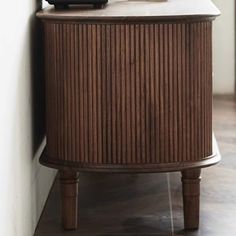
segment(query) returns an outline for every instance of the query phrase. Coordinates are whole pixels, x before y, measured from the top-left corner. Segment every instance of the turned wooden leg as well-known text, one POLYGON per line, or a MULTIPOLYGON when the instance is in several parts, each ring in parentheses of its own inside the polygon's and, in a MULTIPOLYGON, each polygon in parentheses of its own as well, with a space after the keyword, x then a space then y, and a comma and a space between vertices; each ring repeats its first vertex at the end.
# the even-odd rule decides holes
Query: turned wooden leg
POLYGON ((184 216, 184 225, 185 229, 198 229, 199 225, 199 214, 200 194, 200 184, 201 176, 200 178, 201 169, 190 169, 188 170, 182 171, 182 186, 183 196, 184 216))
POLYGON ((78 178, 79 176, 77 172, 71 171, 60 171, 60 175, 61 195, 61 207, 62 221, 62 225, 65 230, 72 230, 77 228, 77 212, 78 198, 77 200, 78 194, 78 178))

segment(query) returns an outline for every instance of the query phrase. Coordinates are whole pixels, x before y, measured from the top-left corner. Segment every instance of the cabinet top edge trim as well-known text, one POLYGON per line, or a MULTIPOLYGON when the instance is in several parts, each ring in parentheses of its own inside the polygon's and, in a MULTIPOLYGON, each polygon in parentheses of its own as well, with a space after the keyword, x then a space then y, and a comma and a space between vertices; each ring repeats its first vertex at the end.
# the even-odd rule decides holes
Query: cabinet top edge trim
POLYGON ((220 15, 220 12, 216 6, 209 0, 154 0, 114 0, 110 0, 104 9, 95 9, 91 6, 86 5, 82 6, 72 6, 68 9, 62 10, 57 10, 51 6, 46 8, 42 10, 37 13, 37 17, 44 19, 52 19, 75 20, 106 20, 110 19, 117 20, 127 20, 140 18, 145 19, 161 20, 166 19, 180 19, 197 18, 216 17, 220 15))

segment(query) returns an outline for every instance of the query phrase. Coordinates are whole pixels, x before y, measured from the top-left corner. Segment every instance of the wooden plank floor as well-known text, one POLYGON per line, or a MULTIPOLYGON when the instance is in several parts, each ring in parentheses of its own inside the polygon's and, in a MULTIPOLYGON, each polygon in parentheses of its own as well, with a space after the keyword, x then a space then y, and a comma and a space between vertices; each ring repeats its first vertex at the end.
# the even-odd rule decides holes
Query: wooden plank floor
POLYGON ((214 115, 213 122, 214 130, 220 149, 222 156, 222 161, 219 165, 203 170, 202 174, 201 193, 201 214, 200 229, 197 231, 183 231, 183 219, 180 173, 160 174, 128 175, 108 174, 81 174, 79 186, 79 229, 76 231, 71 231, 65 232, 60 226, 60 211, 59 206, 60 202, 58 181, 56 180, 47 202, 46 206, 36 231, 35 236, 132 236, 171 236, 175 235, 202 236, 236 236, 236 189, 235 185, 236 175, 236 103, 232 97, 216 97, 214 100, 214 115))

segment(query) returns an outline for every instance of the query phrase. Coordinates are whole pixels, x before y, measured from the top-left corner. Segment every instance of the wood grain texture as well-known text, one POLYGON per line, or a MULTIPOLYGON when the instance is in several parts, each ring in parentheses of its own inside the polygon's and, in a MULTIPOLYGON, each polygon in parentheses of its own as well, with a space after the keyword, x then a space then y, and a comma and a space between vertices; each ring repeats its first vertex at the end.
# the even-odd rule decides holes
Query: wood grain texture
POLYGON ((184 216, 184 225, 185 229, 189 230, 198 229, 199 227, 199 221, 200 201, 200 186, 201 176, 200 178, 201 170, 199 169, 196 169, 192 170, 186 170, 182 172, 182 192, 183 196, 184 216))
POLYGON ((158 165, 200 162, 212 156, 212 37, 212 21, 193 23, 110 24, 54 23, 50 21, 45 23, 46 81, 47 111, 47 146, 45 154, 48 162, 53 162, 61 165, 71 163, 78 167, 101 166, 112 165, 120 168, 153 165, 158 169, 158 165))
POLYGON ((72 230, 77 228, 78 224, 77 220, 78 198, 78 182, 79 174, 75 172, 71 171, 60 171, 60 175, 61 195, 61 212, 62 220, 61 218, 63 228, 67 230, 72 230))

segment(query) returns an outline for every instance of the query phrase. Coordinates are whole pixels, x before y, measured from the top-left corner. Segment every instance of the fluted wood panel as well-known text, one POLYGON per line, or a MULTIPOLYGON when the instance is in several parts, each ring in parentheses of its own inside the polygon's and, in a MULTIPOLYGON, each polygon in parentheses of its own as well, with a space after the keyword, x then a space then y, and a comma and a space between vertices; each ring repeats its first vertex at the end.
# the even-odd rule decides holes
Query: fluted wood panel
POLYGON ((212 93, 211 22, 207 21, 191 23, 110 24, 54 23, 49 21, 45 23, 46 81, 47 109, 47 143, 46 154, 50 159, 64 162, 69 161, 84 164, 117 164, 121 165, 146 164, 173 163, 193 161, 200 161, 212 155, 212 93))

